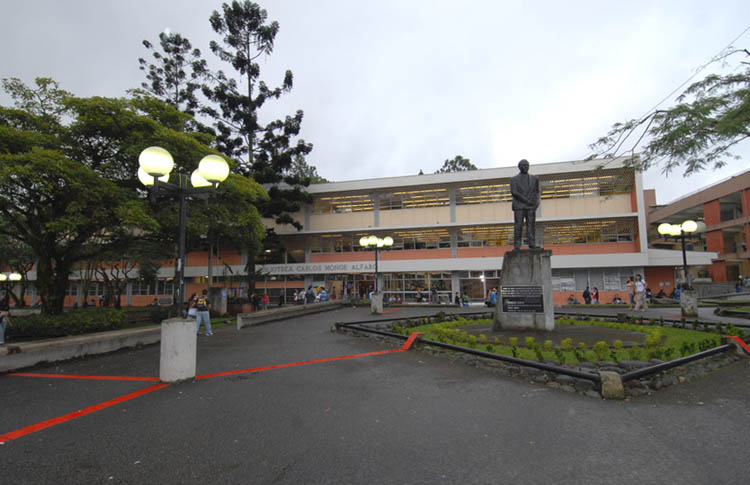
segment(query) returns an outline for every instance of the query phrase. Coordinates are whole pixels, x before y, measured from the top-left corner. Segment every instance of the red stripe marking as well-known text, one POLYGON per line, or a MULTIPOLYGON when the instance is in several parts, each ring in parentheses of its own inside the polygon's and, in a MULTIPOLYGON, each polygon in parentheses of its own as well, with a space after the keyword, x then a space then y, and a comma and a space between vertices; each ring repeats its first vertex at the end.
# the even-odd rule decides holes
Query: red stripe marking
POLYGON ((395 308, 383 311, 382 314, 386 314, 400 310, 401 310, 405 307, 397 307, 395 308))
POLYGON ((58 374, 25 373, 12 373, 8 376, 34 377, 45 378, 74 379, 101 380, 132 381, 159 381, 159 378, 155 377, 140 377, 118 376, 86 376, 58 374))
POLYGON ((341 360, 380 355, 402 352, 402 349, 392 349, 390 350, 381 351, 359 354, 342 356, 306 361, 274 365, 256 368, 244 369, 204 375, 196 376, 196 379, 206 379, 230 375, 245 373, 262 372, 262 371, 306 365, 341 360))
POLYGON ((168 386, 170 384, 157 384, 141 390, 107 401, 67 414, 54 418, 23 428, 0 435, 0 443, 4 443, 47 428, 78 418, 132 399, 168 386))
POLYGON ((417 338, 421 337, 422 333, 423 332, 415 332, 409 335, 409 337, 401 348, 402 351, 409 350, 417 338))
POLYGON ((750 348, 743 340, 736 336, 725 336, 726 338, 734 340, 737 344, 739 344, 749 355, 750 353, 750 348))

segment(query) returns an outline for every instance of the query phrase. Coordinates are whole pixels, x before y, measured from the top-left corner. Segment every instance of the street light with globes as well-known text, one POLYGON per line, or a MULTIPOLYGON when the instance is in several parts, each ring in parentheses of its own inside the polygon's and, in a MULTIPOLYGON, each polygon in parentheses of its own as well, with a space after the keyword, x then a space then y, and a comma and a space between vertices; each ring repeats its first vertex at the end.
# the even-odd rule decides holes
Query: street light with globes
POLYGON ((375 276, 374 293, 379 295, 378 280, 378 259, 379 249, 385 247, 389 247, 393 245, 393 239, 389 235, 384 238, 380 238, 371 234, 370 236, 363 236, 359 242, 362 247, 366 248, 370 247, 374 248, 375 254, 375 276))
POLYGON ((4 284, 5 294, 4 304, 0 306, 4 307, 4 309, 8 309, 10 305, 10 286, 12 281, 14 283, 22 279, 22 274, 15 272, 8 274, 0 273, 0 282, 4 284))
POLYGON ((686 254, 685 238, 697 234, 705 232, 706 228, 705 223, 700 221, 687 220, 680 224, 662 223, 657 228, 657 232, 664 237, 679 238, 681 242, 683 262, 683 268, 685 279, 683 285, 683 289, 689 289, 691 288, 687 263, 686 254))
POLYGON ((184 277, 185 258, 186 204, 187 197, 206 197, 215 191, 219 183, 223 182, 229 176, 229 165, 225 159, 217 155, 207 155, 200 161, 197 169, 192 172, 189 183, 186 175, 177 173, 178 183, 174 184, 168 182, 170 173, 175 165, 170 153, 163 148, 154 146, 144 149, 139 156, 138 179, 149 189, 152 202, 155 202, 157 195, 177 196, 179 203, 179 254, 177 262, 177 273, 178 289, 176 307, 178 317, 182 315, 185 296, 184 277))

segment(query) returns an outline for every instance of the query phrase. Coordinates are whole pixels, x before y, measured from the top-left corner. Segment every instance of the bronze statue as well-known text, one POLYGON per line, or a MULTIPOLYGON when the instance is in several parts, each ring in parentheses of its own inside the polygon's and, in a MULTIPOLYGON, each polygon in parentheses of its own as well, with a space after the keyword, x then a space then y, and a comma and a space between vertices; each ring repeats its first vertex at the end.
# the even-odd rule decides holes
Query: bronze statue
POLYGON ((522 242, 522 229, 524 218, 526 221, 526 231, 529 248, 534 249, 540 249, 536 242, 535 225, 535 220, 536 210, 540 203, 541 197, 538 178, 528 173, 529 167, 529 162, 523 158, 518 164, 520 173, 510 179, 510 185, 511 193, 513 198, 512 207, 514 214, 514 250, 519 250, 522 242))

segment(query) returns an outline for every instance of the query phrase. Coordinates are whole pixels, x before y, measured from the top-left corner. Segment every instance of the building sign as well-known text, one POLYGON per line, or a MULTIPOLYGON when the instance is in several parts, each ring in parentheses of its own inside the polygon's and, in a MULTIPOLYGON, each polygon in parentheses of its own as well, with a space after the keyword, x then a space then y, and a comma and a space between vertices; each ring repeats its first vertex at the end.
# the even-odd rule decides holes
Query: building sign
POLYGON ((506 313, 544 313, 543 294, 542 286, 522 286, 501 286, 501 295, 502 311, 506 313))
POLYGON ((335 263, 303 263, 262 265, 255 267, 259 272, 270 275, 307 274, 353 273, 373 273, 375 270, 375 262, 337 262, 335 263))

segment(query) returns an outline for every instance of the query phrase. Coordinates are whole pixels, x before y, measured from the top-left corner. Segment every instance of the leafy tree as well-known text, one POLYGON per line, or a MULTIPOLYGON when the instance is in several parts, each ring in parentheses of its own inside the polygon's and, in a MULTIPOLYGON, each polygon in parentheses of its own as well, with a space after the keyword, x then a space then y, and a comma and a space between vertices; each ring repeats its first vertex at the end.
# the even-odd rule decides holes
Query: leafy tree
MULTIPOLYGON (((690 85, 678 98, 676 106, 666 109, 656 109, 640 118, 614 124, 610 132, 590 146, 595 152, 592 157, 615 157, 623 154, 638 153, 639 157, 633 157, 626 163, 642 171, 654 166, 661 166, 663 174, 682 167, 684 177, 707 168, 718 169, 725 165, 730 158, 738 158, 730 152, 733 147, 750 137, 750 63, 740 59, 737 70, 725 75, 712 74, 690 85)), ((740 55, 745 59, 750 55, 750 51, 733 49, 717 57, 713 61, 727 61, 740 55)))
MULTIPOLYGON (((175 157, 178 172, 190 172, 211 149, 203 143, 208 135, 204 133, 184 133, 154 121, 160 118, 172 120, 177 128, 183 127, 184 114, 151 98, 138 97, 134 99, 74 98, 64 91, 51 79, 39 78, 34 88, 27 87, 18 79, 3 80, 3 85, 16 101, 16 108, 0 107, 0 233, 14 238, 31 248, 37 261, 37 283, 44 313, 61 313, 69 276, 79 263, 104 258, 106 254, 123 253, 137 239, 155 244, 174 243, 177 232, 177 202, 171 200, 152 208, 145 198, 145 192, 136 179, 138 154, 147 146, 159 145, 168 149, 175 157)), ((267 197, 261 186, 249 179, 234 175, 221 185, 214 201, 221 216, 217 217, 203 203, 193 202, 189 209, 196 213, 190 220, 189 239, 204 231, 210 216, 219 227, 228 232, 242 222, 241 234, 232 236, 259 241, 263 234, 262 223, 252 201, 267 197)))
POLYGON ((477 170, 477 167, 471 163, 469 159, 465 158, 460 155, 458 155, 452 159, 446 159, 442 168, 436 171, 435 173, 444 173, 464 171, 473 170, 477 170))
MULTIPOLYGON (((25 305, 24 298, 27 291, 30 285, 28 278, 28 273, 33 269, 35 258, 31 248, 16 238, 6 235, 8 231, 4 235, 0 230, 0 247, 4 249, 0 254, 0 268, 5 267, 11 271, 19 274, 23 277, 17 285, 19 288, 18 293, 9 287, 9 297, 14 301, 14 305, 18 307, 25 305)), ((0 301, 7 295, 0 292, 0 301)))
MULTIPOLYGON (((211 41, 210 46, 213 53, 230 65, 239 76, 239 81, 219 71, 213 75, 213 83, 204 85, 203 93, 213 105, 202 111, 215 120, 216 144, 220 151, 238 161, 238 173, 250 176, 268 188, 269 200, 259 203, 259 209, 263 217, 271 218, 278 224, 291 224, 299 230, 303 227, 290 214, 301 210, 302 204, 311 202, 311 197, 304 190, 313 176, 301 166, 305 156, 312 150, 312 145, 301 139, 294 141, 300 132, 303 113, 300 109, 293 115, 264 124, 259 122, 259 112, 267 101, 278 98, 293 88, 293 74, 288 69, 280 86, 271 89, 261 78, 258 59, 273 52, 275 38, 279 30, 278 21, 268 22, 267 12, 258 5, 249 1, 234 1, 230 4, 224 3, 221 12, 214 11, 209 19, 213 30, 222 37, 221 42, 211 41)), ((249 287, 253 290, 256 252, 250 251, 248 263, 249 287)))

